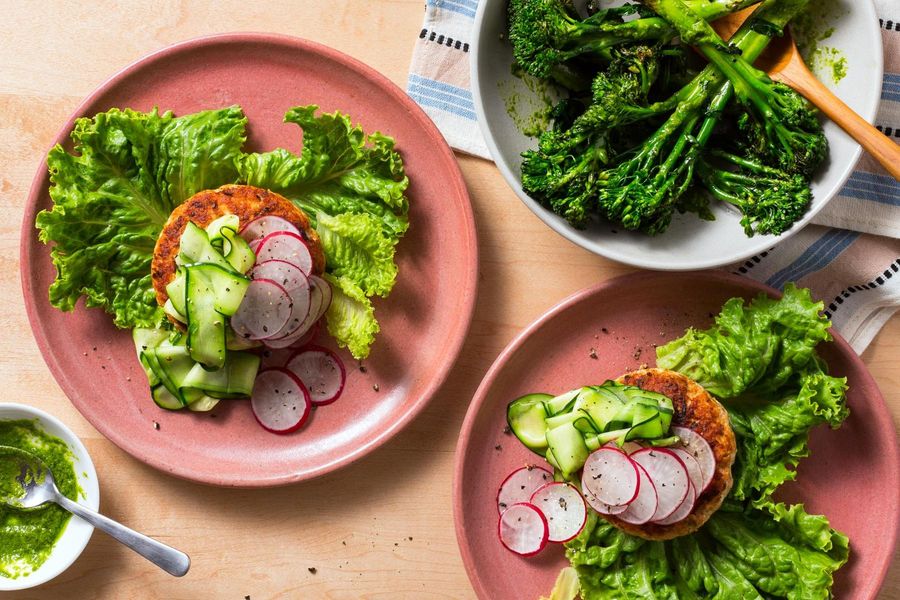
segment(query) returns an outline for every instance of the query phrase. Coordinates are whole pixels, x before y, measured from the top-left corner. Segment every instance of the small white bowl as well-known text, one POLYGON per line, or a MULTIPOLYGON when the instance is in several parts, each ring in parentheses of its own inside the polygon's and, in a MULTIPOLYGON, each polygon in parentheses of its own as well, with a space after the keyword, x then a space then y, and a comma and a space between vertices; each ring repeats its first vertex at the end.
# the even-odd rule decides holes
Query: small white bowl
MULTIPOLYGON (((43 411, 26 405, 11 403, 0 403, 0 421, 19 420, 37 420, 38 426, 47 433, 60 439, 66 443, 74 457, 74 469, 80 486, 86 496, 73 499, 91 509, 98 510, 100 497, 98 479, 94 466, 86 449, 77 436, 57 418, 43 411)), ((65 571, 80 555, 90 539, 94 529, 91 525, 77 517, 72 516, 65 529, 53 548, 49 557, 41 566, 30 574, 16 579, 10 579, 0 576, 0 591, 20 590, 30 588, 45 583, 65 571)))
MULTIPOLYGON (((604 221, 579 231, 531 198, 522 189, 520 176, 521 152, 537 147, 537 139, 527 137, 506 110, 508 105, 536 109, 543 105, 539 95, 511 74, 512 50, 506 38, 506 0, 480 0, 476 13, 470 65, 473 96, 478 121, 490 152, 506 181, 522 201, 545 223, 564 237, 592 252, 623 263, 649 269, 680 271, 718 267, 746 259, 768 249, 801 229, 837 194, 850 175, 861 154, 860 146, 830 120, 823 124, 830 146, 830 156, 819 169, 812 184, 813 200, 805 216, 781 236, 744 236, 738 211, 719 202, 711 203, 716 221, 704 221, 692 214, 675 214, 668 231, 653 237, 627 230, 604 221)), ((826 78, 822 81, 867 121, 873 122, 880 99, 883 73, 882 40, 872 0, 837 0, 833 2, 811 2, 808 9, 816 19, 827 16, 835 31, 821 44, 841 51, 847 60, 847 75, 837 85, 826 78), (828 15, 821 14, 827 6, 828 15)))

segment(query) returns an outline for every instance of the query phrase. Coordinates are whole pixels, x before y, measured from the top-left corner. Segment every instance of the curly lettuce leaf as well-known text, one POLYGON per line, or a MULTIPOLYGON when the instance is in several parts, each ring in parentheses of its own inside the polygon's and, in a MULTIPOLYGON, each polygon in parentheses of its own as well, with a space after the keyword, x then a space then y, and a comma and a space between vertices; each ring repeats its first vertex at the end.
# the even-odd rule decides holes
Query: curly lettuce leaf
POLYGON ((378 133, 366 135, 360 126, 353 126, 348 117, 338 112, 316 115, 317 105, 291 108, 285 116, 285 121, 299 126, 303 132, 303 146, 299 156, 281 148, 269 152, 242 155, 238 165, 240 177, 249 184, 270 189, 289 198, 309 215, 322 240, 327 270, 336 283, 339 297, 327 315, 329 331, 339 344, 348 347, 356 358, 366 357, 378 327, 369 298, 374 295, 387 296, 396 281, 397 267, 394 258, 396 244, 408 228, 408 201, 405 195, 408 182, 400 155, 394 149, 394 140, 378 133))
POLYGON ((762 294, 746 305, 742 298, 733 298, 726 302, 711 328, 701 331, 690 328, 684 336, 657 348, 657 365, 662 368, 679 371, 695 380, 719 398, 732 398, 749 391, 758 394, 770 393, 786 384, 796 372, 801 371, 814 359, 814 349, 819 342, 830 340, 830 321, 820 314, 823 307, 822 303, 813 301, 808 290, 789 284, 785 287, 783 298, 777 301, 762 294))
POLYGON ((754 598, 830 599, 834 572, 848 561, 849 550, 847 537, 831 529, 824 517, 806 514, 801 505, 768 504, 764 507, 741 510, 728 505, 714 514, 703 528, 694 534, 663 542, 654 542, 631 536, 592 514, 586 527, 576 539, 566 544, 567 557, 578 572, 583 600, 628 599, 690 599, 709 598, 742 600, 754 598))
POLYGON ((164 316, 156 302, 151 283, 150 266, 155 241, 172 209, 195 191, 236 180, 237 173, 234 163, 244 139, 245 118, 237 106, 175 118, 170 111, 161 115, 156 109, 146 113, 115 109, 77 120, 73 132, 74 154, 56 145, 47 156, 51 177, 50 196, 55 206, 38 214, 36 221, 41 242, 52 243, 51 257, 58 274, 49 291, 51 304, 63 310, 72 310, 82 295, 88 307, 101 307, 112 315, 118 327, 152 327, 164 316))
POLYGON ((347 346, 353 356, 359 359, 367 357, 371 346, 374 342, 375 336, 380 330, 380 326, 374 316, 374 309, 370 300, 360 288, 350 279, 326 274, 325 279, 332 285, 333 295, 332 302, 327 312, 327 328, 332 337, 347 346))

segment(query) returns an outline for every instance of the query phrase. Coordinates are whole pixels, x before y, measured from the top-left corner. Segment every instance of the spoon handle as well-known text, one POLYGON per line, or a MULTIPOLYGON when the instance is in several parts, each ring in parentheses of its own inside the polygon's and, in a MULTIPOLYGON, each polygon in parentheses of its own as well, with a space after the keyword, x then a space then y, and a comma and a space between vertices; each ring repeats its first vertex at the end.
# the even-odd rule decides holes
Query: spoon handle
POLYGON ((167 545, 135 531, 117 522, 91 510, 59 494, 55 501, 62 507, 100 529, 152 562, 170 574, 180 578, 188 572, 190 565, 190 558, 184 553, 167 545))
POLYGON ((804 68, 801 72, 780 72, 777 78, 792 87, 816 106, 830 119, 837 124, 858 143, 896 179, 900 182, 900 146, 870 124, 848 106, 815 77, 809 70, 804 68))

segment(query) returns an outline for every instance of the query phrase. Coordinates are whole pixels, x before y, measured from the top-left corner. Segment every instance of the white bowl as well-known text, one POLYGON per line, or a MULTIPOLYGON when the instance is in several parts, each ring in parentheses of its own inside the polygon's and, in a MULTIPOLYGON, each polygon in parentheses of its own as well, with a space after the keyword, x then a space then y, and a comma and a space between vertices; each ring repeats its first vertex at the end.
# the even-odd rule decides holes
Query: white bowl
MULTIPOLYGON (((536 147, 536 140, 523 134, 506 110, 512 94, 517 96, 516 106, 541 106, 538 95, 511 74, 512 50, 505 38, 507 0, 480 0, 476 14, 471 65, 472 87, 478 121, 490 152, 505 179, 519 197, 540 219, 569 240, 595 253, 620 262, 644 268, 663 270, 690 270, 722 266, 742 260, 766 250, 805 226, 838 192, 851 173, 861 155, 861 147, 830 121, 823 125, 830 145, 829 159, 820 168, 812 184, 814 199, 805 216, 781 236, 744 236, 738 210, 713 202, 714 222, 704 221, 691 214, 675 216, 666 233, 653 237, 623 230, 620 226, 604 222, 580 231, 532 199, 522 189, 520 179, 521 152, 536 147)), ((837 85, 825 78, 825 83, 852 108, 870 122, 874 119, 880 98, 883 73, 882 40, 872 0, 838 0, 834 2, 811 2, 809 9, 814 14, 829 5, 828 17, 834 27, 834 34, 822 44, 843 52, 848 64, 847 75, 837 85)))
MULTIPOLYGON (((80 497, 74 500, 96 511, 99 507, 99 486, 96 471, 87 450, 77 436, 58 419, 43 411, 26 405, 10 403, 0 403, 0 421, 17 420, 37 420, 38 426, 47 433, 60 439, 67 444, 74 457, 74 469, 80 486, 87 498, 80 497)), ((90 539, 94 529, 91 525, 77 517, 73 516, 53 548, 49 557, 40 567, 27 576, 11 579, 0 577, 0 591, 18 590, 30 588, 47 582, 66 570, 80 555, 90 539)))

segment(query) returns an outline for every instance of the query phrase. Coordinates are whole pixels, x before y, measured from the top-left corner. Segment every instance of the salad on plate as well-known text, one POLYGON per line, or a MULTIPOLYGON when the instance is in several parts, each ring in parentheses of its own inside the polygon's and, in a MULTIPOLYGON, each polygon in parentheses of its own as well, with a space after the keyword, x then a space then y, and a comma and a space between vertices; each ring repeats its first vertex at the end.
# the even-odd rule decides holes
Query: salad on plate
POLYGON ((739 297, 727 301, 709 330, 688 329, 683 336, 657 347, 657 368, 642 368, 605 383, 580 387, 559 395, 532 393, 512 401, 506 411, 510 430, 535 456, 535 461, 510 473, 499 485, 497 500, 499 543, 515 554, 531 557, 553 542, 564 544, 570 566, 561 573, 551 596, 554 600, 621 598, 830 598, 834 574, 849 558, 849 538, 830 527, 826 516, 808 514, 801 504, 784 504, 775 495, 782 484, 795 478, 797 465, 808 453, 808 432, 820 423, 837 428, 848 416, 846 379, 830 376, 815 347, 830 339, 830 323, 807 290, 788 285, 779 301, 761 294, 749 304, 739 297))
POLYGON ((313 407, 334 403, 344 387, 347 371, 338 355, 314 342, 321 328, 359 361, 367 357, 379 330, 371 297, 388 295, 397 279, 396 246, 408 227, 407 178, 393 139, 378 133, 367 134, 341 112, 319 114, 316 105, 289 108, 283 120, 301 128, 303 144, 299 155, 280 148, 260 153, 244 152, 248 120, 237 106, 176 116, 169 112, 112 109, 75 122, 72 153, 58 145, 48 153, 53 207, 37 214, 40 240, 51 245, 51 258, 58 274, 49 291, 53 306, 71 311, 82 296, 87 307, 102 307, 120 328, 132 329, 137 355, 145 371, 153 401, 165 410, 209 411, 221 401, 248 397, 254 416, 263 427, 278 434, 294 431, 306 422, 313 407))

